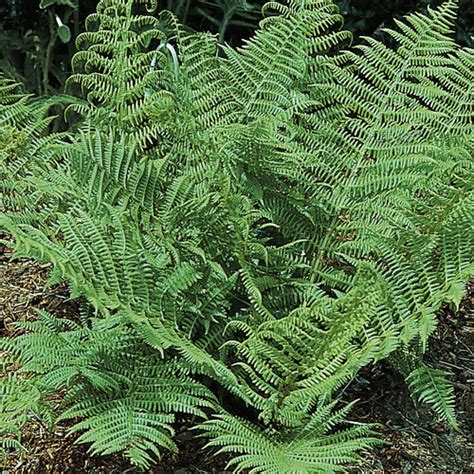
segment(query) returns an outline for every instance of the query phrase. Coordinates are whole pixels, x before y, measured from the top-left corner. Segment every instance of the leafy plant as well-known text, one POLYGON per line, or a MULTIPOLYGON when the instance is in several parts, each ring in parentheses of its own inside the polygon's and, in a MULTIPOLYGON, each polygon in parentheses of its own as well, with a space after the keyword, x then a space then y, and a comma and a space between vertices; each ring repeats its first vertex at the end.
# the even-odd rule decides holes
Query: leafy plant
POLYGON ((191 414, 196 431, 210 439, 208 445, 233 454, 229 467, 254 472, 336 472, 375 442, 371 425, 346 426, 350 405, 337 409, 338 391, 365 365, 389 357, 397 361, 415 396, 432 404, 437 412, 454 425, 452 393, 439 372, 427 373, 421 356, 436 325, 436 312, 444 301, 458 302, 462 285, 472 274, 473 223, 472 138, 473 51, 460 48, 450 37, 456 6, 452 0, 427 15, 413 14, 388 33, 398 45, 394 49, 368 37, 365 44, 343 52, 352 35, 339 29, 343 19, 331 0, 296 0, 266 3, 258 32, 241 48, 222 46, 214 35, 187 32, 171 13, 146 14, 141 3, 124 0, 102 0, 79 37, 69 87, 83 93, 84 100, 63 99, 70 104, 67 114, 80 114, 81 124, 62 134, 46 134, 48 103, 13 93, 14 85, 1 86, 0 122, 9 127, 1 146, 4 207, 0 223, 15 239, 17 254, 53 263, 49 285, 67 280, 74 295, 87 301, 82 321, 61 320, 40 311, 38 322, 25 324, 31 332, 0 344, 30 377, 28 382, 45 397, 64 388, 67 392, 59 417, 70 420, 94 453, 124 452, 135 464, 147 468, 166 450, 176 450, 172 432, 176 413, 191 414), (429 375, 434 379, 430 389, 421 386, 429 375))

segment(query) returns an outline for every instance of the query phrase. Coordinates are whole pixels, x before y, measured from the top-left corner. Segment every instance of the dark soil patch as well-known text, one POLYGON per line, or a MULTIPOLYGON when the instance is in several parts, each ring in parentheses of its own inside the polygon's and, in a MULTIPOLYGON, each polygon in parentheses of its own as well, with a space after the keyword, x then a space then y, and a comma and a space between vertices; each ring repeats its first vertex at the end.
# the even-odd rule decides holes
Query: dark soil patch
POLYGON ((379 431, 386 444, 368 454, 365 463, 352 472, 357 473, 473 473, 474 467, 474 284, 469 284, 466 296, 457 312, 445 307, 440 311, 438 329, 431 339, 430 346, 425 358, 428 365, 451 373, 456 395, 456 412, 460 428, 458 432, 454 432, 444 423, 438 422, 432 411, 425 406, 415 406, 410 397, 403 379, 392 371, 385 363, 377 364, 362 371, 345 396, 349 399, 360 399, 352 413, 352 419, 362 422, 374 422, 380 425, 379 431))
MULTIPOLYGON (((366 455, 365 463, 350 472, 359 473, 473 473, 474 436, 474 285, 469 285, 467 294, 458 313, 446 308, 441 311, 439 327, 432 341, 427 361, 431 366, 451 371, 457 395, 457 413, 460 425, 460 432, 451 432, 446 425, 437 422, 430 410, 413 405, 403 381, 384 363, 363 370, 343 395, 345 400, 360 399, 350 418, 357 422, 374 422, 380 425, 379 431, 385 444, 366 455)), ((41 308, 56 314, 76 318, 78 314, 78 303, 70 300, 67 286, 59 285, 43 290, 50 267, 25 260, 11 260, 11 250, 0 246, 0 338, 18 335, 19 331, 12 323, 35 319, 34 308, 41 308)), ((23 443, 27 451, 22 458, 17 453, 10 456, 6 472, 36 474, 90 474, 95 473, 122 474, 139 472, 120 456, 96 457, 87 453, 87 446, 74 444, 75 436, 67 437, 67 426, 57 426, 52 433, 36 419, 32 418, 24 428, 23 443)), ((203 441, 192 438, 183 423, 177 429, 177 441, 181 452, 175 456, 168 455, 152 472, 162 474, 224 473, 225 460, 213 458, 202 449, 203 441)))

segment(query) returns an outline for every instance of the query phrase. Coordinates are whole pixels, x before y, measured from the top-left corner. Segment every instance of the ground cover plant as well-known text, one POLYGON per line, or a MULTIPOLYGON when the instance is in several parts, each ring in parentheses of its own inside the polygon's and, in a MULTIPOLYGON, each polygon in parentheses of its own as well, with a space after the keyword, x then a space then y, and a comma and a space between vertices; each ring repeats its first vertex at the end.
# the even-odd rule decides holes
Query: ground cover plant
POLYGON ((455 429, 454 394, 448 374, 425 364, 423 358, 442 303, 458 306, 473 270, 473 110, 474 54, 451 39, 458 4, 450 0, 426 14, 411 14, 388 33, 393 47, 372 38, 352 47, 337 6, 331 0, 294 0, 266 3, 257 33, 240 48, 223 45, 218 36, 188 31, 170 11, 155 15, 152 4, 127 0, 101 0, 78 37, 66 94, 39 99, 19 93, 18 85, 3 79, 0 89, 0 173, 2 185, 1 229, 13 237, 16 255, 53 263, 49 285, 66 281, 83 308, 80 320, 59 318, 39 310, 38 321, 25 323, 26 334, 0 342, 9 374, 0 380, 3 449, 21 448, 20 429, 31 409, 51 426, 58 420, 73 420, 71 431, 96 454, 122 453, 146 470, 167 451, 175 451, 176 420, 185 417, 196 436, 206 437, 208 449, 229 454, 229 468, 238 472, 338 472, 377 442, 376 426, 349 421, 351 405, 342 405, 337 396, 364 366, 386 358, 405 378, 414 399, 432 406, 434 413, 455 429), (65 109, 66 128, 49 112, 57 104, 65 109), (55 393, 65 394, 61 406, 53 408, 48 400, 55 393))

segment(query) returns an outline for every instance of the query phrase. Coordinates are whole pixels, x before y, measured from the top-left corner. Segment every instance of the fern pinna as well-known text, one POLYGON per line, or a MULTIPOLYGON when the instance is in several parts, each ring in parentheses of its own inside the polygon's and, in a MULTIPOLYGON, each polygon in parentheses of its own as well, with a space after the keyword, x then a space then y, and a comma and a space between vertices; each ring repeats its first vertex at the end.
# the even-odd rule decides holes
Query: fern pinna
POLYGON ((331 0, 292 0, 266 3, 260 30, 242 48, 220 47, 216 36, 185 31, 168 11, 158 17, 131 0, 102 0, 79 38, 69 88, 81 90, 84 99, 63 98, 70 105, 65 115, 79 114, 82 122, 67 133, 46 135, 48 104, 13 94, 14 87, 5 83, 0 90, 0 122, 7 124, 8 139, 1 142, 3 200, 2 228, 14 237, 17 254, 53 263, 49 284, 67 280, 74 295, 85 301, 82 322, 61 320, 42 312, 25 335, 0 343, 28 377, 28 401, 21 410, 10 395, 26 377, 10 377, 1 383, 5 409, 14 414, 2 432, 6 447, 15 444, 11 434, 23 421, 22 410, 48 413, 47 395, 67 388, 59 419, 73 419, 72 429, 97 454, 123 453, 144 469, 160 458, 164 450, 177 450, 173 437, 176 413, 193 415, 195 435, 208 438, 208 448, 231 454, 229 466, 237 472, 336 472, 377 441, 371 425, 348 426, 346 422, 350 406, 338 407, 338 392, 363 366, 387 357, 404 376, 415 398, 428 403, 455 428, 452 388, 445 374, 422 363, 427 340, 436 327, 436 312, 443 302, 458 305, 466 281, 472 274, 473 235, 472 122, 474 51, 460 48, 449 37, 457 5, 451 0, 426 15, 415 14, 398 23, 395 31, 386 31, 397 45, 392 48, 369 37, 347 52, 349 34, 339 30, 342 20, 331 0), (248 407, 240 414, 234 406, 248 407))

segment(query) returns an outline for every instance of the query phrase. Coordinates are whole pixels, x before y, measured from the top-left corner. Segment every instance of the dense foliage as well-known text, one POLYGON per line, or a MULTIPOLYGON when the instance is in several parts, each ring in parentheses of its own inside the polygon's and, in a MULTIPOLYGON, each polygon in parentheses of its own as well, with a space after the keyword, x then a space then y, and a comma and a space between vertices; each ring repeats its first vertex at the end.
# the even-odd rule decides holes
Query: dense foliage
POLYGON ((377 441, 373 426, 348 422, 349 408, 337 396, 363 366, 386 358, 405 378, 414 398, 427 403, 455 429, 453 391, 446 373, 425 365, 422 358, 442 302, 458 305, 473 269, 473 114, 474 52, 451 39, 458 4, 451 0, 425 14, 411 14, 386 33, 392 40, 385 43, 371 37, 347 51, 352 36, 343 29, 339 8, 330 0, 292 0, 266 3, 258 31, 240 48, 222 44, 218 35, 188 31, 171 11, 153 14, 153 5, 127 0, 101 0, 79 37, 67 88, 80 96, 29 97, 5 78, 0 85, 0 178, 2 185, 1 228, 14 238, 17 255, 53 263, 50 285, 66 280, 82 305, 81 321, 62 319, 40 311, 36 322, 23 323, 27 333, 0 345, 19 369, 0 382, 1 429, 5 450, 15 446, 26 412, 32 410, 50 423, 67 419, 95 454, 125 453, 134 463, 146 469, 166 451, 178 449, 173 439, 176 417, 185 414, 197 436, 208 438, 208 448, 230 453, 230 466, 237 472, 336 472, 377 441), (66 393, 61 407, 48 406, 52 393, 66 393), (49 113, 63 107, 68 127, 49 113))

